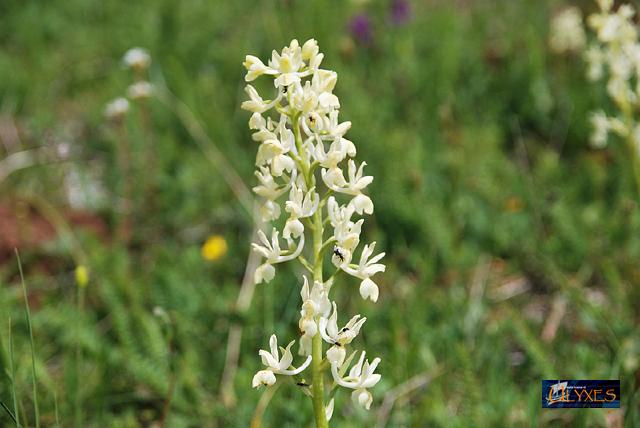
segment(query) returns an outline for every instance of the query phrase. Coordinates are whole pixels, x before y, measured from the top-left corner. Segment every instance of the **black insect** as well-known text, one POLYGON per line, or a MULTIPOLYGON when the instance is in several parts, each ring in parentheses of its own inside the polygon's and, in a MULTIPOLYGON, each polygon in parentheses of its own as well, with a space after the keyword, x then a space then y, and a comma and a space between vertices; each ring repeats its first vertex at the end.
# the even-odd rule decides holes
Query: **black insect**
POLYGON ((296 385, 302 387, 307 387, 311 386, 303 381, 299 382, 297 382, 296 385))
POLYGON ((336 341, 335 341, 332 343, 336 346, 341 347, 342 345, 340 342, 336 341))
POLYGON ((344 262, 344 256, 341 252, 339 248, 336 246, 334 246, 333 253, 335 255, 339 258, 341 262, 344 262))
POLYGON ((343 327, 340 331, 339 333, 343 333, 349 330, 349 328, 347 327, 343 327))

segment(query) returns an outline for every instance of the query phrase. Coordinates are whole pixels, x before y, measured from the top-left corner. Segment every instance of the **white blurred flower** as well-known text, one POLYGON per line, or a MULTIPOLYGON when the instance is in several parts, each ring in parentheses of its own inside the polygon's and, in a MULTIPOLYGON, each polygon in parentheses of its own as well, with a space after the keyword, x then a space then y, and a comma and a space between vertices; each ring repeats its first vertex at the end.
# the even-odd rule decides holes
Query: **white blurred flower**
POLYGON ((108 103, 105 108, 105 116, 109 119, 113 120, 120 119, 125 116, 128 112, 130 107, 129 103, 127 99, 122 97, 119 97, 108 103))
POLYGON ((145 99, 151 97, 153 94, 154 89, 152 84, 146 81, 139 81, 129 86, 127 90, 127 96, 134 100, 145 99))
POLYGON ((602 50, 597 46, 590 46, 585 53, 585 57, 588 67, 587 75, 589 79, 594 81, 599 80, 602 78, 604 72, 603 69, 605 59, 602 50))
MULTIPOLYGON (((637 113, 640 107, 640 46, 638 28, 634 20, 635 12, 632 6, 623 4, 616 9, 612 0, 598 0, 600 11, 589 16, 588 21, 589 25, 596 33, 597 41, 586 51, 585 55, 588 65, 588 77, 594 81, 607 77, 606 85, 607 93, 617 109, 618 118, 613 115, 609 117, 602 111, 594 112, 590 118, 593 129, 590 141, 593 146, 600 148, 606 146, 610 135, 614 133, 626 140, 632 142, 635 136, 635 129, 638 123, 637 113)), ((633 156, 639 155, 634 151, 633 156)))
POLYGON ((99 179, 99 174, 96 173, 95 168, 89 168, 82 170, 71 164, 64 177, 63 185, 69 205, 73 208, 79 210, 96 210, 101 208, 105 205, 107 198, 103 184, 99 179))
POLYGON ((578 7, 570 7, 563 10, 552 19, 551 26, 551 33, 549 41, 551 49, 558 53, 562 53, 581 50, 586 45, 586 35, 584 30, 582 13, 578 7))
POLYGON ((151 58, 147 50, 143 48, 136 47, 131 49, 126 52, 123 58, 123 61, 126 66, 135 70, 140 71, 146 70, 150 66, 151 58))
POLYGON ((610 5, 601 2, 603 7, 601 12, 591 15, 588 20, 590 26, 597 32, 597 36, 600 41, 604 43, 621 43, 634 42, 637 38, 637 30, 631 18, 634 16, 635 12, 630 5, 623 5, 618 8, 617 12, 612 13, 610 5))

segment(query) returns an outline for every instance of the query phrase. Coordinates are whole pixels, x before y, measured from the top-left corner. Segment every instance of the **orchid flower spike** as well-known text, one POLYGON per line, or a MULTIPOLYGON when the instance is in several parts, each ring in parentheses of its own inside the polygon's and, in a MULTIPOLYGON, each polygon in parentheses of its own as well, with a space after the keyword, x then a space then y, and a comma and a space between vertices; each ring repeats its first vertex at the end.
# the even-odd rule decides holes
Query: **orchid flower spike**
POLYGON ((296 382, 306 394, 313 396, 316 426, 325 427, 337 404, 324 389, 326 372, 331 371, 335 385, 353 389, 354 402, 368 409, 374 399, 369 391, 381 378, 373 372, 381 359, 364 362, 365 352, 346 377, 341 377, 339 371, 346 359, 346 348, 352 346, 367 319, 359 314, 352 315, 346 324, 339 328, 339 302, 331 300, 332 291, 336 285, 345 285, 341 278, 348 275, 360 279, 359 293, 363 298, 375 302, 379 299, 381 287, 371 279, 374 275, 385 271, 385 265, 381 263, 384 253, 374 255, 375 243, 360 245, 365 217, 374 213, 374 203, 366 190, 375 178, 364 173, 366 162, 356 160, 356 144, 345 136, 353 124, 339 118, 341 102, 333 92, 339 79, 336 72, 320 68, 324 58, 315 39, 301 44, 295 39, 279 51, 273 51, 268 60, 249 54, 244 61, 247 99, 241 107, 251 113, 248 125, 256 145, 255 175, 258 183, 252 189, 260 198, 259 214, 268 227, 258 232, 258 242, 252 244, 252 249, 263 259, 253 274, 255 283, 273 282, 277 264, 296 261, 310 274, 301 277, 298 354, 307 359, 297 367, 293 366, 292 341, 284 348, 278 348, 275 334, 270 337, 270 351, 259 350, 264 367, 254 375, 252 387, 273 386, 281 376, 304 376, 304 382, 296 382), (259 92, 251 83, 258 78, 269 78, 274 85, 270 92, 259 92), (323 276, 329 271, 333 273, 328 280, 323 276), (323 364, 325 356, 330 365, 323 364))

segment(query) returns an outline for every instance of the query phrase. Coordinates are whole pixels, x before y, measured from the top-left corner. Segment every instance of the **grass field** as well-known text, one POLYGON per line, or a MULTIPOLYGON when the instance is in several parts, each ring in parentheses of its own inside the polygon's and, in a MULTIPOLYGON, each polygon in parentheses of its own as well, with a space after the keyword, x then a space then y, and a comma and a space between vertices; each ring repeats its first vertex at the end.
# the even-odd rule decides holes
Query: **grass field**
MULTIPOLYGON (((251 213, 255 148, 241 104, 245 98, 243 61, 246 53, 265 58, 292 40, 317 39, 325 56, 323 65, 338 72, 342 117, 354 123, 349 133, 374 180, 368 192, 377 205, 363 232, 387 254, 377 305, 359 298, 356 281, 348 278, 336 293, 346 311, 365 314, 368 320, 358 344, 382 358, 371 411, 353 407, 347 393, 338 393, 333 423, 338 427, 640 426, 640 197, 623 143, 596 150, 589 145, 591 111, 612 108, 603 84, 589 82, 580 54, 556 55, 548 49, 549 21, 568 2, 545 0, 411 1, 408 16, 393 8, 392 1, 271 0, 261 1, 81 1, 21 2, 10 0, 0 3, 0 249, 0 403, 0 426, 15 426, 9 414, 16 409, 22 425, 41 427, 179 427, 312 426, 311 402, 293 382, 258 391, 251 388, 252 375, 261 368, 258 349, 264 349, 272 331, 291 338, 298 334, 299 272, 285 267, 273 283, 257 285, 253 297, 241 294, 254 229, 251 213), (541 410, 540 380, 558 378, 622 380, 622 409, 541 410), (120 123, 104 118, 105 103, 124 95, 134 76, 122 64, 122 55, 133 46, 145 47, 153 58, 148 77, 162 95, 135 103, 120 123), (206 260, 202 245, 211 236, 221 237, 227 246, 206 260), (228 357, 229 337, 242 330, 238 356, 228 357), (15 247, 19 253, 25 281, 22 286, 15 247)), ((594 2, 573 0, 587 14, 596 9, 594 2)))

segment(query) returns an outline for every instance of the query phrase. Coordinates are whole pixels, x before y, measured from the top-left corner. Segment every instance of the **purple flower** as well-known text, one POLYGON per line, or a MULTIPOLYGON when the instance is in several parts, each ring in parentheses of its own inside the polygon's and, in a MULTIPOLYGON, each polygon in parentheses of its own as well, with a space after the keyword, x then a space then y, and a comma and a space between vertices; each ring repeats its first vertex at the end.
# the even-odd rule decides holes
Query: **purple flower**
POLYGON ((348 28, 352 36, 359 42, 363 44, 368 44, 372 42, 373 36, 373 30, 371 20, 366 13, 362 13, 352 17, 348 25, 348 28))
POLYGON ((411 17, 411 3, 407 0, 392 0, 390 11, 390 20, 392 24, 399 25, 405 24, 411 17))

